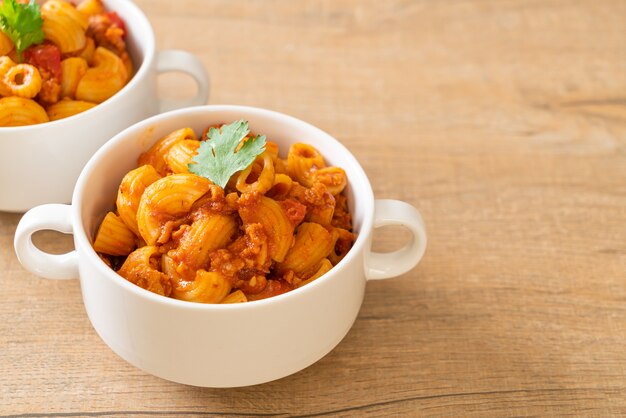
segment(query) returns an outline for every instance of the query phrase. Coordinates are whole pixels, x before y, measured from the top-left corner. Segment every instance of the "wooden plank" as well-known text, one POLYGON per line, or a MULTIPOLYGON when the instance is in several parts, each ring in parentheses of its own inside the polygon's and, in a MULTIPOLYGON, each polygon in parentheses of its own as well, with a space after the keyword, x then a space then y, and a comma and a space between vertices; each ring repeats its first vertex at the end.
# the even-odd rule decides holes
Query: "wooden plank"
MULTIPOLYGON (((46 416, 181 416, 626 416, 626 67, 626 1, 478 1, 270 0, 137 0, 153 23, 160 49, 181 48, 197 53, 210 71, 212 82, 211 103, 236 103, 270 108, 298 116, 333 134, 351 149, 369 174, 377 197, 402 199, 418 206, 426 221, 430 242, 426 257, 417 269, 395 280, 369 283, 361 315, 344 341, 320 362, 293 376, 261 386, 225 390, 203 389, 173 384, 145 374, 122 361, 99 340, 86 317, 77 281, 45 281, 22 270, 12 251, 12 238, 20 215, 0 213, 0 414, 42 414, 46 416)), ((161 89, 179 98, 193 93, 192 84, 180 77, 170 76, 161 80, 161 89)), ((57 253, 71 249, 71 240, 47 232, 37 237, 37 243, 57 253)), ((376 249, 398 248, 406 234, 378 232, 376 249)))

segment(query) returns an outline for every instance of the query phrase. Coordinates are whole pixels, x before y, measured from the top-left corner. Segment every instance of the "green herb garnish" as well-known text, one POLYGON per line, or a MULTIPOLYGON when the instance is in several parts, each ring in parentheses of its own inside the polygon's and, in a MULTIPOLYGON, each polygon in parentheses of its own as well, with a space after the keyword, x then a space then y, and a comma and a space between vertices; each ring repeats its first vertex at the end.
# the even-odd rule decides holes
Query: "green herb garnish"
POLYGON ((221 129, 211 128, 208 133, 208 140, 202 142, 196 156, 192 157, 192 162, 188 166, 190 172, 209 179, 214 183, 224 188, 233 174, 248 167, 265 149, 266 139, 264 135, 248 139, 242 143, 243 139, 249 134, 248 121, 240 120, 227 125, 223 125, 221 129))
POLYGON ((34 0, 30 0, 28 4, 17 3, 16 0, 4 0, 0 6, 0 29, 11 39, 15 46, 20 62, 22 52, 32 45, 42 43, 45 37, 44 33, 42 29, 43 24, 43 20, 41 16, 40 7, 34 0))

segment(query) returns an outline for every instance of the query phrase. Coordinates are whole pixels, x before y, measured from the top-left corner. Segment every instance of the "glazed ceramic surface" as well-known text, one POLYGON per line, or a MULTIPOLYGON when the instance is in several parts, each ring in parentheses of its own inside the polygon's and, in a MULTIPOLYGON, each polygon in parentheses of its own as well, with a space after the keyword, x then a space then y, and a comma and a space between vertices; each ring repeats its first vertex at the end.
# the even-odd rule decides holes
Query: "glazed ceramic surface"
POLYGON ((178 50, 156 52, 154 33, 148 20, 140 9, 132 2, 125 0, 105 0, 107 9, 116 12, 127 22, 128 33, 127 44, 136 69, 134 76, 124 88, 110 99, 87 111, 68 118, 43 124, 20 127, 0 127, 0 211, 22 212, 42 203, 69 203, 76 180, 85 164, 97 149, 113 136, 125 128, 154 114, 180 107, 205 104, 208 99, 209 79, 202 63, 194 56, 187 52, 178 50), (157 74, 176 71, 187 73, 195 79, 198 87, 198 95, 190 100, 176 102, 160 100, 157 95, 157 74))
POLYGON ((172 381, 198 386, 231 387, 257 384, 280 378, 296 372, 319 360, 339 343, 355 321, 361 305, 367 280, 392 278, 409 271, 421 260, 426 246, 426 234, 422 218, 414 207, 401 201, 375 199, 367 176, 357 161, 343 145, 326 133, 302 121, 276 112, 241 106, 206 106, 175 111, 151 118, 123 131, 101 148, 87 164, 76 185, 72 205, 43 205, 28 211, 18 226, 15 239, 16 252, 24 267, 41 276, 56 279, 79 277, 86 311, 95 329, 106 344, 125 360, 147 372, 172 381), (104 264, 92 248, 95 231, 107 211, 113 208, 118 185, 126 172, 136 167, 139 154, 168 133, 183 127, 191 127, 199 134, 209 125, 227 123, 240 119, 249 121, 251 131, 262 134, 278 144, 283 156, 293 142, 313 143, 330 165, 342 167, 347 172, 349 184, 346 190, 357 236, 354 246, 343 260, 318 280, 290 292, 264 300, 232 305, 209 305, 181 301, 153 294, 127 281, 104 264), (392 253, 380 254, 371 251, 371 239, 374 228, 390 224, 403 225, 411 231, 412 239, 403 249, 392 253), (62 255, 45 254, 33 246, 31 235, 42 228, 74 234, 75 251, 62 255))

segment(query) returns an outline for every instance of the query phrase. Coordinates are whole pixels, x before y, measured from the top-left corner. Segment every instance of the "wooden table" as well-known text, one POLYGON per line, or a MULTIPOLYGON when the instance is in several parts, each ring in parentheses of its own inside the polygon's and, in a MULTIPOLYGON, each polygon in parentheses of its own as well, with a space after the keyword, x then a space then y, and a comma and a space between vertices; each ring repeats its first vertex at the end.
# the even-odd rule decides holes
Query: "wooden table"
MULTIPOLYGON (((85 314, 77 281, 46 281, 23 271, 12 251, 12 238, 20 214, 0 214, 0 413, 57 416, 419 416, 624 416, 626 412, 626 24, 626 1, 348 0, 178 0, 142 0, 138 1, 153 23, 160 48, 186 48, 202 58, 212 77, 211 103, 236 103, 270 108, 300 117, 335 135, 353 151, 371 177, 377 197, 402 199, 420 208, 431 238, 424 261, 412 272, 394 280, 369 283, 360 316, 344 341, 328 356, 300 373, 265 385, 228 390, 202 389, 175 384, 147 375, 118 358, 98 339, 85 314)), ((71 249, 71 239, 43 233, 36 238, 41 247, 60 252, 71 249)), ((376 248, 396 248, 407 235, 394 230, 378 233, 376 248)), ((162 82, 162 88, 190 94, 192 83, 181 77, 168 76, 162 82)))

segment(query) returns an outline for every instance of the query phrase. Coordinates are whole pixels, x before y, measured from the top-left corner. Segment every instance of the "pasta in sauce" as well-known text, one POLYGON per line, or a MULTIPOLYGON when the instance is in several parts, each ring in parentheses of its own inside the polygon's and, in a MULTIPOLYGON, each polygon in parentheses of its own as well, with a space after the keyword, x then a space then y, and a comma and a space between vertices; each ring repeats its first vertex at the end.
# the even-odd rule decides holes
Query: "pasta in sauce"
POLYGON ((300 143, 290 146, 286 158, 280 158, 278 146, 268 141, 263 152, 246 168, 232 175, 224 189, 205 178, 189 172, 188 166, 203 141, 207 140, 207 129, 199 140, 192 129, 184 128, 171 133, 160 140, 138 158, 139 167, 126 173, 119 187, 115 210, 107 213, 96 234, 94 248, 105 262, 127 280, 145 289, 161 295, 187 301, 205 303, 235 303, 258 300, 281 294, 310 283, 326 273, 344 257, 353 245, 352 220, 344 192, 347 183, 346 173, 340 168, 327 166, 321 154, 312 146, 300 143))
POLYGON ((100 0, 84 0, 77 5, 63 0, 48 0, 41 5, 42 30, 45 35, 43 43, 30 46, 21 55, 21 62, 15 47, 7 35, 0 31, 0 127, 32 125, 65 118, 88 110, 111 97, 127 84, 133 73, 133 64, 126 47, 126 24, 116 13, 107 11, 100 0))

